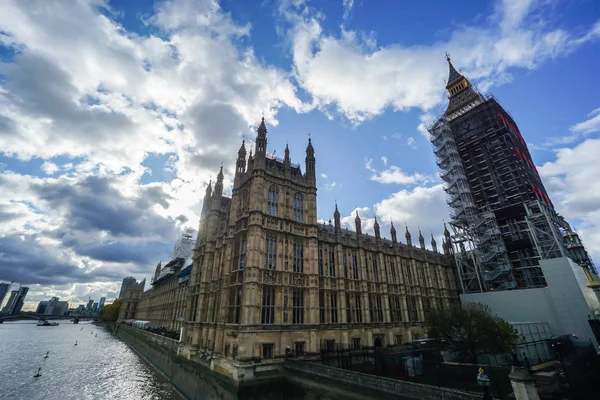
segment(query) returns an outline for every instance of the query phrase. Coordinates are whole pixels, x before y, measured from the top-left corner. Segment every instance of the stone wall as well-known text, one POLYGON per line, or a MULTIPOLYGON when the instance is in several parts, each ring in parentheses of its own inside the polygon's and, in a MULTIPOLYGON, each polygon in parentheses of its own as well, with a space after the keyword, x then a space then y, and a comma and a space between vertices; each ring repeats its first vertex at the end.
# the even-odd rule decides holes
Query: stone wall
POLYGON ((153 341, 147 337, 147 333, 128 326, 120 325, 116 335, 125 342, 167 377, 174 387, 190 400, 207 400, 214 399, 233 400, 238 398, 236 385, 225 377, 197 363, 193 363, 177 356, 171 349, 153 341))
POLYGON ((175 354, 169 339, 163 340, 154 337, 155 335, 130 327, 121 325, 117 331, 117 336, 163 373, 175 388, 189 400, 221 399, 226 400, 248 400, 252 399, 271 400, 343 400, 364 400, 376 398, 382 400, 408 400, 417 399, 440 400, 472 400, 478 398, 473 395, 454 390, 441 388, 364 374, 297 360, 286 359, 281 368, 273 369, 260 374, 257 368, 251 381, 235 381, 227 375, 227 368, 214 360, 212 366, 190 361, 175 354))
POLYGON ((472 400, 481 398, 474 394, 462 392, 457 390, 442 388, 410 382, 381 377, 322 365, 295 360, 285 360, 285 378, 296 385, 302 386, 315 392, 326 390, 327 395, 319 398, 336 398, 355 399, 374 398, 386 400, 407 400, 411 399, 444 400, 472 400))

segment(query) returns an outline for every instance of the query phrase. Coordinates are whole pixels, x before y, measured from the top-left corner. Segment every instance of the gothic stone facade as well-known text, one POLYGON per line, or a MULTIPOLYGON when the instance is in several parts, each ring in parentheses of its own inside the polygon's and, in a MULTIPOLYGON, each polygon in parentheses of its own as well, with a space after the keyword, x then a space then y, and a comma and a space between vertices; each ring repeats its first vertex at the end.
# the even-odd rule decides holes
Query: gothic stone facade
POLYGON ((184 316, 187 297, 189 286, 189 267, 186 269, 182 268, 186 260, 182 258, 176 258, 161 268, 161 263, 157 265, 154 277, 151 284, 152 288, 142 294, 138 304, 135 319, 151 321, 169 330, 179 330, 184 322, 179 318, 184 316))
POLYGON ((318 224, 317 219, 317 194, 314 150, 310 138, 306 149, 305 174, 301 172, 300 166, 291 162, 287 145, 284 160, 267 154, 267 132, 263 118, 256 141, 256 154, 247 158, 244 142, 239 150, 231 199, 223 195, 223 173, 221 168, 214 189, 209 185, 206 190, 194 258, 182 343, 180 354, 193 359, 209 352, 230 372, 256 362, 265 363, 285 354, 287 345, 295 354, 316 355, 322 347, 330 348, 339 344, 350 347, 397 344, 425 337, 424 310, 428 307, 445 307, 458 300, 455 276, 449 255, 439 254, 432 239, 433 251, 426 250, 422 234, 419 248, 412 246, 407 229, 407 244, 398 243, 394 227, 391 231, 392 240, 382 239, 376 223, 374 237, 362 233, 360 217, 356 216, 356 232, 342 230, 337 206, 334 215, 335 224, 318 224))

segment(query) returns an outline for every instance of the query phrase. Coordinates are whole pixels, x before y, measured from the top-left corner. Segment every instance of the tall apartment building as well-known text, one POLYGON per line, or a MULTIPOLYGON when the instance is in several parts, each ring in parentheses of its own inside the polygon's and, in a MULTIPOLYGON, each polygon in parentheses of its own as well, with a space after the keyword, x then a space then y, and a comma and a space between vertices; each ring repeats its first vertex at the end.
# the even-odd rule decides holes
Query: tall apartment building
POLYGON ((24 301, 29 289, 30 288, 22 286, 17 290, 12 291, 8 301, 6 305, 3 309, 3 312, 7 314, 12 315, 20 313, 22 308, 24 304, 24 301))
POLYGON ((231 372, 236 379, 241 376, 240 368, 250 375, 253 364, 272 362, 274 357, 283 355, 288 345, 296 354, 318 354, 319 350, 339 345, 353 347, 404 343, 426 335, 423 312, 429 307, 446 307, 458 298, 454 269, 450 257, 437 251, 437 245, 432 237, 432 250, 426 250, 424 237, 419 233, 418 246, 413 246, 410 232, 406 231, 406 243, 401 243, 393 226, 390 241, 381 237, 379 224, 375 223, 374 236, 363 233, 360 217, 356 216, 355 232, 342 228, 340 214, 335 206, 334 224, 317 224, 317 192, 315 152, 310 138, 306 149, 305 170, 291 160, 287 145, 282 159, 267 153, 267 129, 263 119, 257 131, 256 153, 247 155, 244 141, 238 151, 232 197, 223 196, 223 170, 219 172, 215 186, 208 185, 204 198, 193 265, 180 354, 193 359, 209 351, 220 367, 231 372))
MULTIPOLYGON (((573 239, 573 233, 563 218, 558 215, 533 162, 526 143, 515 121, 493 96, 484 96, 475 90, 467 78, 457 71, 448 57, 449 75, 446 88, 449 100, 447 111, 428 129, 443 181, 451 216, 452 238, 462 293, 505 290, 547 286, 539 265, 541 260, 571 256, 569 248, 573 239)), ((584 268, 590 282, 596 271, 588 255, 587 261, 577 262, 584 268)))
POLYGON ((2 305, 5 297, 8 292, 10 285, 9 283, 0 283, 0 310, 2 307, 2 305))
POLYGON ((127 288, 131 283, 135 283, 137 282, 135 278, 133 277, 127 277, 123 279, 121 288, 119 294, 118 298, 124 298, 125 296, 125 292, 127 288))

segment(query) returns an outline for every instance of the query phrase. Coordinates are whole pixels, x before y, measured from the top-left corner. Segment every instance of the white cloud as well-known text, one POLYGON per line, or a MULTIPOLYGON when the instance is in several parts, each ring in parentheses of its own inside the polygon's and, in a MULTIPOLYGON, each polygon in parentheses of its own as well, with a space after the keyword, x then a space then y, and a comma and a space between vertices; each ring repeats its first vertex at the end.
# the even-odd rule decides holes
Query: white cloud
POLYGON ((392 194, 387 198, 377 203, 372 207, 357 207, 350 214, 341 218, 342 227, 355 231, 355 219, 357 210, 361 219, 361 228, 364 233, 374 235, 373 227, 376 215, 381 231, 381 236, 391 238, 390 230, 392 221, 397 232, 398 240, 405 243, 405 225, 411 233, 413 245, 418 245, 419 228, 425 239, 427 249, 431 247, 431 234, 436 238, 438 251, 441 251, 441 238, 443 234, 443 221, 449 219, 442 184, 430 187, 419 186, 409 190, 403 190, 392 194))
POLYGON ((557 146, 575 143, 583 137, 600 131, 600 107, 587 114, 588 119, 584 121, 575 124, 569 127, 571 134, 563 136, 553 137, 549 137, 547 141, 544 143, 543 147, 550 148, 557 146))
POLYGON ((393 138, 398 140, 402 138, 402 135, 399 133, 396 133, 392 134, 392 136, 393 138))
MULTIPOLYGON (((600 36, 599 24, 580 36, 553 27, 551 23, 522 24, 529 14, 539 10, 537 2, 525 1, 521 4, 515 0, 500 3, 485 27, 462 25, 450 33, 447 41, 439 41, 429 46, 377 46, 372 39, 366 40, 363 34, 346 30, 343 26, 338 36, 325 31, 322 26, 322 15, 304 4, 298 7, 288 7, 283 13, 291 27, 290 32, 296 77, 301 87, 312 95, 313 105, 328 113, 332 108, 356 124, 380 114, 386 109, 405 110, 415 107, 428 111, 444 100, 443 80, 447 77, 447 64, 443 57, 444 51, 449 51, 453 58, 455 66, 463 68, 465 73, 482 87, 487 88, 491 85, 504 83, 511 79, 508 69, 515 67, 533 69, 548 60, 567 55, 582 45, 600 36)), ((424 130, 420 129, 421 134, 426 135, 424 130)))
POLYGON ((354 0, 342 0, 343 6, 343 19, 345 22, 348 18, 353 8, 354 4, 354 0))
POLYGON ((382 155, 381 160, 383 163, 383 164, 387 166, 388 161, 387 157, 383 156, 382 155))
POLYGON ((407 140, 407 145, 414 149, 416 149, 416 144, 415 146, 416 141, 413 137, 409 137, 407 140))
POLYGON ((588 114, 588 119, 582 122, 576 124, 570 127, 570 131, 576 133, 589 134, 594 133, 600 131, 600 108, 597 108, 588 114))
POLYGON ((415 184, 428 181, 427 177, 421 174, 417 173, 410 175, 403 172, 399 167, 395 166, 390 166, 388 169, 380 172, 375 172, 370 178, 370 180, 381 183, 386 184, 399 184, 404 185, 415 184))
POLYGON ((323 173, 320 174, 321 178, 326 179, 327 179, 327 174, 323 173))
POLYGON ((582 232, 583 238, 591 253, 593 258, 600 259, 600 169, 591 166, 597 165, 597 156, 600 152, 600 139, 588 139, 573 148, 563 148, 556 150, 556 161, 548 162, 538 168, 541 175, 558 212, 562 214, 582 232))
MULTIPOLYGON (((0 257, 7 257, 6 248, 16 253, 29 246, 27 256, 32 265, 56 271, 56 279, 18 267, 29 285, 37 282, 43 286, 32 286, 31 298, 48 294, 53 287, 64 297, 75 296, 74 288, 59 282, 63 274, 72 274, 73 279, 84 279, 79 274, 85 272, 90 284, 89 294, 109 278, 116 291, 117 279, 125 274, 148 276, 154 263, 139 259, 144 252, 149 257, 156 256, 177 234, 186 220, 196 228, 205 185, 223 160, 230 163, 244 133, 251 137, 263 110, 268 124, 276 125, 278 108, 287 107, 300 113, 311 109, 296 97, 296 89, 287 72, 266 64, 255 56, 252 47, 240 44, 239 39, 249 37, 250 25, 238 24, 212 0, 159 2, 154 15, 144 20, 154 34, 139 35, 129 31, 116 20, 104 2, 0 2, 0 41, 14 50, 16 55, 0 64, 0 150, 24 161, 36 157, 46 160, 41 169, 54 177, 44 179, 9 173, 0 176, 0 245, 3 249, 0 257), (164 166, 151 166, 156 171, 163 168, 176 174, 174 181, 140 185, 139 180, 148 169, 141 164, 151 154, 162 155, 174 153, 164 166), (118 194, 100 204, 79 192, 79 188, 92 185, 91 177, 110 182, 111 190, 118 194), (75 196, 71 202, 56 203, 42 198, 61 191, 75 196), (153 221, 158 224, 139 237, 131 236, 131 229, 153 221), (129 239, 122 238, 118 228, 107 226, 108 222, 126 224, 129 239), (82 230, 72 224, 99 222, 102 229, 82 230), (128 220, 109 220, 106 214, 128 211, 128 220), (74 158, 60 168, 51 161, 56 155, 74 158), (122 244, 121 260, 111 261, 109 252, 122 244), (54 188, 42 196, 36 187, 54 188), (94 202, 86 220, 84 208, 94 202), (15 246, 20 234, 26 245, 15 246), (124 260, 137 254, 138 260, 124 260)), ((226 185, 231 183, 234 166, 226 164, 226 185)))
POLYGON ((323 187, 325 191, 330 191, 334 189, 334 188, 339 185, 335 182, 331 182, 324 185, 323 187))
POLYGON ((45 161, 41 166, 42 171, 49 175, 51 175, 55 173, 61 169, 58 166, 52 162, 48 161, 45 161))

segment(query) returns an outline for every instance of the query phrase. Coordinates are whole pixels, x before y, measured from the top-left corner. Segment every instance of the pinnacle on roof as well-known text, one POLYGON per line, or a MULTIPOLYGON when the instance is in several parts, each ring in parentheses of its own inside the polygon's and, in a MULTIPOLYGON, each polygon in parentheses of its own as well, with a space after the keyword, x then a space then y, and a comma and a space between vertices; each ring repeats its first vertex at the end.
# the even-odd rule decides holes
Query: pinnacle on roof
POLYGON ((450 236, 450 232, 449 232, 445 223, 444 221, 444 236, 448 237, 450 236))
POLYGON ((447 87, 451 86, 451 84, 460 79, 464 76, 458 72, 453 65, 451 61, 450 57, 448 53, 446 53, 446 58, 449 65, 449 74, 447 83, 447 87))
POLYGON ((390 231, 393 234, 397 233, 396 232, 396 230, 393 224, 393 221, 390 221, 391 226, 390 231))
POLYGON ((261 120, 261 122, 258 128, 258 133, 264 132, 265 134, 267 130, 264 120, 264 115, 261 120))
POLYGON ((411 235, 408 229, 407 224, 406 227, 406 231, 405 235, 407 239, 410 239, 411 237, 411 235))

